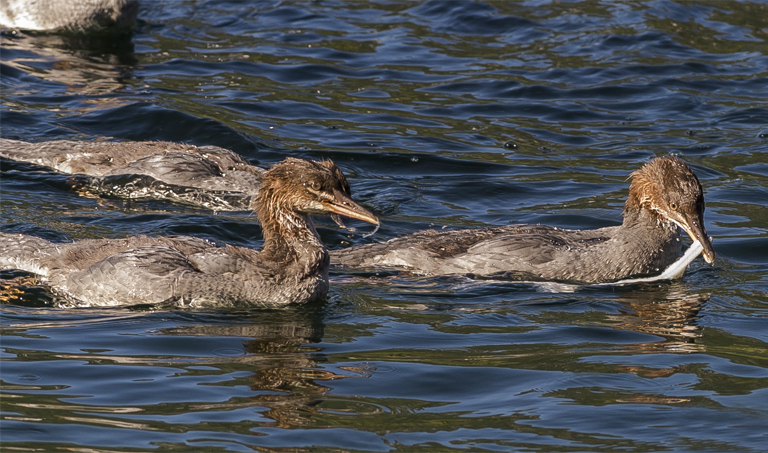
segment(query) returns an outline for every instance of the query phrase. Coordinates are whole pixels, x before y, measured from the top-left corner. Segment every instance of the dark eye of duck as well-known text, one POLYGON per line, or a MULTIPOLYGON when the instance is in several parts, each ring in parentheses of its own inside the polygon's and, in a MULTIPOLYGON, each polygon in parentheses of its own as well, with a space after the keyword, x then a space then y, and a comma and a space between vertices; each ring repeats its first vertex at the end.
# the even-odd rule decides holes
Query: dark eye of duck
POLYGON ((312 181, 303 183, 304 186, 309 186, 312 190, 316 191, 320 190, 322 186, 320 182, 316 180, 312 180, 312 181))
POLYGON ((675 202, 674 201, 670 202, 670 208, 673 210, 677 210, 678 206, 679 205, 675 202))

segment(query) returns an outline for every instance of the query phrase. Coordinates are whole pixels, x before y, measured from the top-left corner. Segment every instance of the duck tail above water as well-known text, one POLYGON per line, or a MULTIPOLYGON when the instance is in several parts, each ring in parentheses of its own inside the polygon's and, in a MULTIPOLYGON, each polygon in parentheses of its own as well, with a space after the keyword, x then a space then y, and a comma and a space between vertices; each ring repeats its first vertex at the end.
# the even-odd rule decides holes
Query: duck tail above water
POLYGON ((20 234, 0 233, 0 270, 12 270, 16 269, 44 276, 48 274, 48 269, 43 266, 41 258, 46 255, 46 250, 49 250, 56 245, 42 238, 20 234))

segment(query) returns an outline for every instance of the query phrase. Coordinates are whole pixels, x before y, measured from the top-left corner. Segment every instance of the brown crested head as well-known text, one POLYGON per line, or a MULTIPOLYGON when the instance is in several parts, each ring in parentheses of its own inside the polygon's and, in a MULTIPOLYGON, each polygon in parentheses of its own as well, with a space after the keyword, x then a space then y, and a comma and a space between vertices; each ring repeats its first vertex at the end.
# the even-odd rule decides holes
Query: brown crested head
POLYGON ((289 157, 274 166, 265 173, 256 203, 256 212, 262 222, 273 220, 277 222, 286 221, 292 214, 307 215, 343 215, 378 225, 379 221, 377 217, 351 199, 351 192, 348 182, 339 168, 331 161, 318 161, 289 157))
POLYGON ((645 209, 660 220, 674 223, 684 230, 694 240, 702 243, 704 259, 710 264, 715 260, 711 240, 706 232, 703 221, 705 206, 702 187, 697 177, 687 164, 677 157, 671 154, 652 160, 630 175, 631 181, 629 195, 624 208, 624 215, 645 209))

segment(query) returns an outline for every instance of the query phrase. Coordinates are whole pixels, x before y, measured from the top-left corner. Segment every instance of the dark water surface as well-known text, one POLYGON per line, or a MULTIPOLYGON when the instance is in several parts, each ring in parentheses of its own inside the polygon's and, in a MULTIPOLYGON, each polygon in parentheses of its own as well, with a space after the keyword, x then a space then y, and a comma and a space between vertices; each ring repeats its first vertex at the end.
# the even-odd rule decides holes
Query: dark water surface
MULTIPOLYGON (((356 197, 383 217, 383 228, 372 238, 339 230, 327 221, 320 232, 330 248, 383 240, 429 227, 459 228, 526 222, 588 229, 619 223, 629 173, 654 156, 677 152, 695 169, 706 191, 706 225, 718 255, 714 267, 698 259, 679 281, 614 288, 583 288, 569 293, 518 284, 392 275, 334 275, 327 302, 282 310, 214 311, 58 309, 47 292, 35 288, 2 306, 2 446, 10 451, 144 452, 148 451, 764 451, 768 441, 768 3, 746 1, 693 1, 259 2, 143 1, 137 30, 128 40, 86 40, 30 33, 2 37, 2 137, 35 141, 61 138, 177 141, 226 147, 265 167, 289 155, 334 160, 348 175, 356 197)), ((59 240, 151 234, 188 234, 258 248, 260 227, 248 213, 219 214, 161 203, 84 197, 68 190, 67 178, 29 165, 3 161, 1 229, 59 240)), ((24 274, 4 271, 4 279, 24 274)))

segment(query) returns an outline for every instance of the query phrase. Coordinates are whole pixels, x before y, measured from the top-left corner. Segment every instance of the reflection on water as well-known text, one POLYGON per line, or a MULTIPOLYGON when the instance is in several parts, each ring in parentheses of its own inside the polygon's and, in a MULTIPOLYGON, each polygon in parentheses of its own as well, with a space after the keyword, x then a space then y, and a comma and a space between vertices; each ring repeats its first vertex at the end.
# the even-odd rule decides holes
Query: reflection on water
POLYGON ((617 324, 618 328, 660 336, 665 340, 661 343, 655 342, 644 344, 634 344, 629 347, 635 351, 682 353, 706 352, 705 344, 695 341, 702 336, 702 328, 697 323, 702 306, 709 300, 711 294, 690 294, 690 289, 680 282, 671 282, 656 290, 638 292, 630 291, 615 300, 623 306, 620 315, 610 315, 609 319, 617 324))
MULTIPOLYGON (((629 404, 667 407, 684 405, 705 406, 733 384, 734 373, 755 384, 751 365, 720 364, 716 356, 706 356, 711 347, 720 348, 719 334, 704 335, 700 321, 711 296, 692 293, 684 282, 653 285, 635 285, 612 291, 589 289, 563 297, 518 286, 494 285, 470 288, 470 294, 440 292, 451 285, 404 285, 392 292, 372 290, 383 298, 369 298, 367 287, 350 282, 345 299, 363 298, 353 305, 340 302, 279 310, 210 313, 109 310, 42 310, 8 305, 4 310, 4 393, 18 398, 4 398, 5 423, 16 422, 60 436, 50 423, 77 423, 86 439, 95 435, 95 428, 104 425, 122 432, 164 433, 189 440, 235 432, 243 445, 265 445, 253 434, 268 434, 278 445, 288 441, 291 432, 321 428, 380 432, 375 426, 387 426, 394 432, 424 432, 424 423, 443 426, 439 433, 494 425, 493 418, 503 414, 513 432, 568 438, 571 429, 588 430, 587 425, 555 428, 543 422, 564 401, 595 408, 629 404), (665 387, 659 379, 699 383, 712 390, 692 393, 665 387), (478 411, 474 422, 467 422, 461 414, 478 411)), ((632 434, 637 447, 652 445, 632 434)))
MULTIPOLYGON (((243 350, 227 352, 235 356, 231 359, 253 373, 245 379, 255 395, 246 402, 238 402, 238 406, 244 404, 263 407, 259 411, 282 429, 300 426, 301 413, 311 408, 328 389, 315 381, 320 381, 345 377, 316 369, 318 361, 311 357, 319 350, 311 345, 322 340, 324 326, 318 310, 290 309, 284 311, 264 312, 252 315, 259 321, 246 324, 230 325, 201 325, 181 326, 162 330, 161 334, 188 337, 243 337, 243 350)), ((227 405, 217 405, 217 409, 225 409, 227 405)))
POLYGON ((4 34, 0 36, 3 52, 3 76, 5 85, 14 84, 14 79, 31 76, 39 78, 41 83, 61 84, 61 89, 56 89, 54 85, 47 85, 48 96, 41 99, 38 93, 28 91, 27 96, 35 96, 41 101, 53 102, 53 97, 71 95, 96 97, 84 102, 91 104, 100 104, 111 101, 111 106, 120 101, 102 97, 126 88, 125 80, 131 78, 137 61, 133 53, 134 46, 130 35, 117 35, 110 38, 81 36, 42 34, 25 34, 18 36, 4 34))
MULTIPOLYGON (((327 354, 323 345, 325 328, 323 307, 292 307, 284 310, 231 313, 216 316, 178 313, 152 315, 142 311, 79 310, 74 313, 64 312, 49 319, 36 320, 34 312, 10 309, 4 335, 12 337, 54 338, 45 333, 75 329, 96 330, 96 335, 109 336, 114 328, 119 336, 124 326, 135 324, 140 330, 149 317, 162 324, 169 322, 158 317, 170 317, 172 326, 148 330, 146 339, 155 346, 143 354, 133 355, 129 344, 114 349, 86 347, 76 351, 15 351, 16 360, 51 360, 98 365, 110 364, 131 367, 157 367, 226 375, 237 370, 234 381, 248 386, 251 396, 226 402, 194 404, 189 410, 204 411, 252 407, 280 428, 291 428, 314 425, 313 416, 325 411, 324 404, 339 405, 328 383, 339 379, 365 378, 379 372, 376 365, 364 362, 328 367, 336 360, 327 354), (201 338, 228 345, 207 350, 205 356, 164 353, 162 349, 173 348, 173 337, 190 344, 201 338)), ((706 346, 697 341, 701 336, 701 327, 697 325, 698 313, 709 296, 691 295, 681 283, 650 288, 636 288, 605 298, 605 294, 594 294, 608 304, 602 317, 572 318, 569 323, 650 334, 654 336, 624 344, 611 353, 706 353, 706 346), (617 303, 616 309, 609 308, 612 301, 617 303)), ((450 320, 472 319, 474 313, 482 317, 497 314, 506 316, 511 307, 476 306, 468 305, 448 310, 433 305, 421 306, 409 304, 405 309, 421 317, 436 318, 444 326, 440 330, 456 335, 466 335, 467 331, 450 327, 450 320)), ((353 336, 331 338, 331 343, 346 342, 375 333, 375 329, 363 323, 350 332, 353 336)), ((678 369, 634 367, 619 367, 628 372, 659 376, 677 373, 678 369)), ((96 411, 115 415, 143 413, 149 408, 119 405, 112 410, 91 408, 96 411)), ((444 361, 433 350, 411 350, 409 360, 444 361)), ((467 367, 484 367, 491 357, 482 356, 463 361, 467 367)), ((373 310, 378 316, 402 314, 403 309, 393 306, 373 310)), ((67 412, 83 410, 83 406, 58 403, 54 409, 67 412)), ((41 388, 22 384, 7 387, 12 390, 41 388)), ((481 328, 479 332, 490 333, 503 326, 481 328)), ((24 380, 39 380, 27 374, 18 377, 24 380)), ((520 330, 512 328, 511 332, 532 332, 528 328, 520 330)), ((424 291, 425 296, 434 296, 438 293, 424 291)))

